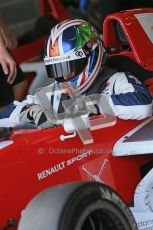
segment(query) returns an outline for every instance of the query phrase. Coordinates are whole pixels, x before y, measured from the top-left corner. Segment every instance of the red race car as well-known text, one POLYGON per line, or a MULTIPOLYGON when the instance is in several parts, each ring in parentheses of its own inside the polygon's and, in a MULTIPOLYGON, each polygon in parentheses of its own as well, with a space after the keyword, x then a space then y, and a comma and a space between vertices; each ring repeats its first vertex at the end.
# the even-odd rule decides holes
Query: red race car
MULTIPOLYGON (((16 229, 18 224, 18 230, 40 230, 38 229, 67 230, 72 229, 76 230, 127 229, 152 229, 153 225, 153 203, 152 199, 153 189, 152 174, 153 156, 152 158, 153 146, 152 124, 153 117, 143 120, 123 120, 119 119, 100 129, 92 129, 89 124, 88 130, 93 141, 87 142, 82 141, 78 132, 68 133, 67 124, 59 127, 47 129, 42 129, 22 127, 18 127, 14 130, 7 128, 1 129, 0 156, 0 179, 1 183, 0 196, 0 230, 12 229, 16 229), (136 225, 131 213, 124 202, 130 207, 135 217, 136 225)), ((112 61, 112 65, 117 63, 121 56, 130 69, 134 65, 134 71, 139 70, 146 71, 146 83, 151 91, 152 78, 150 77, 153 69, 153 32, 152 34, 153 9, 141 9, 137 10, 126 11, 107 16, 104 25, 104 30, 103 38, 107 53, 112 61)), ((97 117, 93 117, 91 121, 96 121, 97 117)))

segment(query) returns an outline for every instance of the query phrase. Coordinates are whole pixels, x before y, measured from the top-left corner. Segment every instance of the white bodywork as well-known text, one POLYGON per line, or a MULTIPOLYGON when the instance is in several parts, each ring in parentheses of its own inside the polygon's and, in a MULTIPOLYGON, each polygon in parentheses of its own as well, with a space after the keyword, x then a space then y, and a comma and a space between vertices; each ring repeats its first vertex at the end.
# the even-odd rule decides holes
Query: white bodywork
POLYGON ((131 210, 136 220, 138 227, 139 230, 152 230, 153 228, 153 169, 151 169, 147 175, 141 180, 137 187, 135 191, 134 198, 134 206, 131 210))
POLYGON ((132 130, 119 139, 115 144, 113 148, 113 155, 116 156, 125 156, 132 155, 149 154, 153 153, 153 117, 147 118, 144 122, 137 126, 132 130))

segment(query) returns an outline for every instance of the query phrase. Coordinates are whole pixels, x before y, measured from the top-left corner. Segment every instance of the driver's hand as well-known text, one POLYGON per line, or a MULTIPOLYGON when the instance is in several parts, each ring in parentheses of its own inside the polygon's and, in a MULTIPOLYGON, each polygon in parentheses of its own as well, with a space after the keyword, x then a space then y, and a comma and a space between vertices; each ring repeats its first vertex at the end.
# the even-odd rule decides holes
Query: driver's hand
POLYGON ((24 123, 30 122, 35 124, 37 127, 46 128, 53 127, 53 125, 48 120, 40 105, 29 105, 25 106, 22 110, 20 114, 20 121, 24 123))

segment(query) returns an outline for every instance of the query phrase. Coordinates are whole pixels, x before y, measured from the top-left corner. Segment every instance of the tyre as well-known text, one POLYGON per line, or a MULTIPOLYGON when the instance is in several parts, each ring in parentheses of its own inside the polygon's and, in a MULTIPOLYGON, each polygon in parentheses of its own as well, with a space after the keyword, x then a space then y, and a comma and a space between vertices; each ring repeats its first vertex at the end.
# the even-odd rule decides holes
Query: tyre
POLYGON ((136 230, 137 227, 131 212, 127 206, 117 194, 116 192, 115 192, 107 186, 100 183, 94 182, 77 182, 75 183, 65 184, 50 188, 44 191, 39 194, 27 205, 26 209, 22 212, 22 216, 18 226, 18 230, 136 230))

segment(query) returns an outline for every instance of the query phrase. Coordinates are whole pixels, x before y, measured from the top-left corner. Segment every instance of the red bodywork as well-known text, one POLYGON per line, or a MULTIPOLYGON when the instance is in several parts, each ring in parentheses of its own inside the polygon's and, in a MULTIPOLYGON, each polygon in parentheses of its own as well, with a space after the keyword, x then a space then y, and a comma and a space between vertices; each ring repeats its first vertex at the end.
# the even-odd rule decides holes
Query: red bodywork
POLYGON ((135 15, 147 13, 153 13, 153 9, 151 8, 147 8, 145 9, 140 9, 125 11, 107 16, 104 22, 103 29, 103 38, 105 46, 105 47, 109 47, 114 48, 113 51, 108 52, 109 56, 116 55, 121 55, 129 57, 138 63, 143 67, 148 70, 153 70, 153 43, 152 43, 135 16, 135 15), (114 22, 118 22, 120 25, 124 34, 130 49, 129 49, 122 47, 122 44, 118 41, 117 34, 115 30, 114 22))
POLYGON ((112 150, 114 145, 117 140, 141 122, 139 121, 128 121, 118 120, 116 125, 111 127, 91 132, 95 143, 84 146, 78 136, 72 139, 65 140, 64 142, 60 141, 60 135, 64 134, 63 127, 41 130, 22 130, 13 132, 9 139, 9 140, 13 140, 14 143, 0 151, 0 159, 1 164, 0 171, 1 191, 0 196, 1 210, 0 227, 5 226, 7 220, 11 218, 19 220, 21 212, 31 198, 44 189, 54 185, 66 183, 67 182, 85 180, 96 180, 85 171, 97 176, 104 162, 104 167, 100 174, 100 180, 109 185, 117 191, 128 204, 132 202, 134 191, 141 178, 139 168, 145 163, 151 160, 153 157, 149 155, 148 156, 114 157, 112 155, 112 150), (48 174, 45 170, 49 170, 48 174))
MULTIPOLYGON (((99 176, 99 180, 109 185, 117 191, 128 204, 132 202, 135 189, 138 183, 141 179, 140 171, 140 167, 153 159, 152 155, 139 156, 117 157, 112 156, 112 150, 116 141, 143 121, 126 121, 118 119, 116 125, 91 132, 94 140, 93 144, 83 145, 79 136, 63 141, 60 140, 60 136, 65 134, 63 127, 52 128, 41 130, 37 129, 29 130, 20 130, 12 132, 8 139, 14 142, 0 151, 0 205, 0 228, 4 227, 9 219, 14 219, 19 220, 22 211, 30 200, 41 191, 48 187, 73 181, 87 180, 92 181, 96 180, 95 174, 99 176)), ((152 71, 153 63, 153 44, 148 43, 148 39, 141 28, 136 21, 133 15, 137 12, 153 12, 153 8, 141 10, 124 12, 108 16, 104 24, 104 42, 107 47, 113 47, 115 46, 119 49, 114 53, 110 53, 110 55, 117 55, 117 53, 128 56, 135 60, 141 65, 145 66, 152 71), (113 20, 118 20, 126 33, 127 38, 132 49, 131 51, 120 51, 120 47, 115 40, 115 34, 113 34, 113 20), (141 34, 140 39, 135 38, 138 31, 141 34), (135 24, 134 28, 130 23, 135 24), (108 34, 111 30, 111 36, 108 34)))

